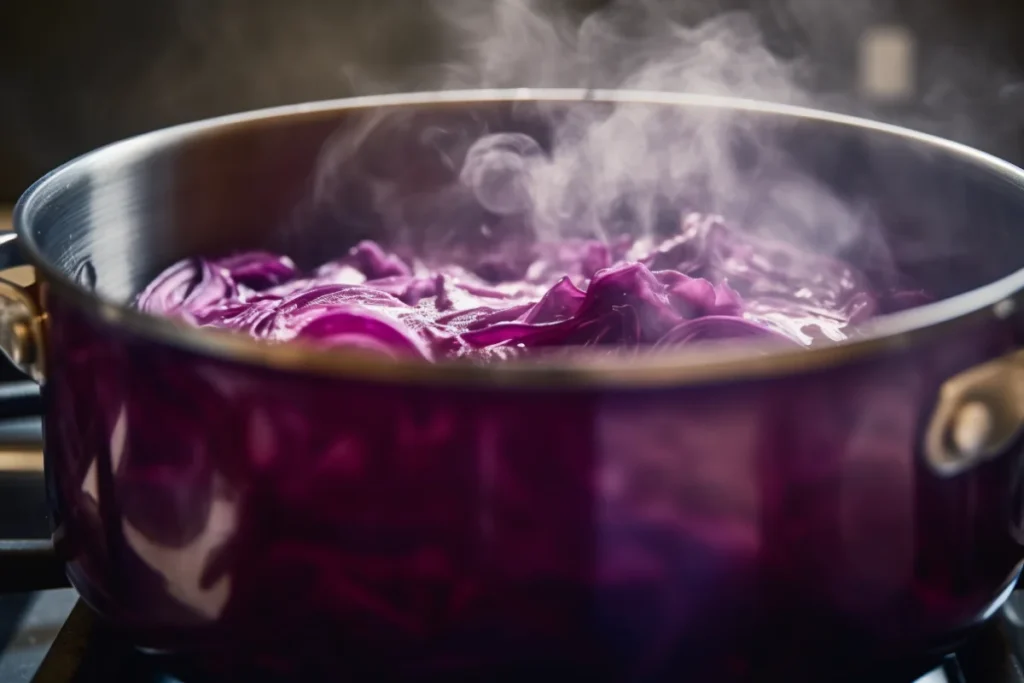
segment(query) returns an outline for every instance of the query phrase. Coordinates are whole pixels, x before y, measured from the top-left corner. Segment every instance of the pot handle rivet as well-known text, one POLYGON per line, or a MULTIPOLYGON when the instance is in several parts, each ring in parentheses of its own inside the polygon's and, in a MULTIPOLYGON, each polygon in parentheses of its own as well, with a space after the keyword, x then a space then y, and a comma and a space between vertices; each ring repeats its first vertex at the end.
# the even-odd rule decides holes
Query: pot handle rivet
POLYGON ((965 457, 975 457, 984 450, 985 446, 989 443, 994 425, 994 420, 991 412, 982 401, 969 401, 961 406, 954 417, 950 434, 952 444, 958 453, 965 457))

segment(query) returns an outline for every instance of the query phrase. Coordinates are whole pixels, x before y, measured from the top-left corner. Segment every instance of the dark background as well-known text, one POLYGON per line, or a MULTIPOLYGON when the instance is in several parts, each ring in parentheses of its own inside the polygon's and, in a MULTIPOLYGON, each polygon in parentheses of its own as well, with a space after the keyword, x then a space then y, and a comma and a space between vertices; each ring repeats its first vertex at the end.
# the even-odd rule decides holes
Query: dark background
MULTIPOLYGON (((425 0, 7 0, 0 15, 0 203, 13 201, 29 182, 57 164, 104 143, 153 128, 229 112, 290 102, 337 97, 359 91, 423 87, 420 66, 440 61, 452 47, 438 30, 437 19, 425 0)), ((962 139, 1016 161, 1024 155, 1020 132, 1024 125, 1024 77, 1024 3, 1019 0, 910 0, 889 2, 853 0, 749 0, 777 49, 805 51, 820 69, 820 86, 847 96, 832 108, 859 109, 854 73, 857 40, 866 27, 879 22, 896 22, 911 29, 920 47, 919 86, 911 101, 896 105, 871 105, 869 113, 962 139), (801 7, 795 19, 779 7, 801 7)), ((682 0, 693 8, 691 20, 739 1, 682 0)), ((582 9, 600 5, 600 0, 580 0, 572 4, 582 9)))

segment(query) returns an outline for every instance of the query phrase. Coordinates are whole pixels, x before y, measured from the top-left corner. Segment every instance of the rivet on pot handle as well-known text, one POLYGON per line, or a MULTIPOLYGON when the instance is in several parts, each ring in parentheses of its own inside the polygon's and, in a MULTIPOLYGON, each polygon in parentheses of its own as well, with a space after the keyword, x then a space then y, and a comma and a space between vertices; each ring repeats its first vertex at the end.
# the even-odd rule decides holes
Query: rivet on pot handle
POLYGON ((967 370, 946 381, 941 387, 936 407, 928 424, 924 439, 924 455, 929 466, 940 476, 954 476, 1003 453, 1020 434, 1024 425, 1024 351, 1018 351, 967 370))
MULTIPOLYGON (((43 317, 33 296, 23 288, 0 277, 0 349, 15 366, 38 383, 42 383, 44 378, 42 345, 43 333, 43 317)), ((16 235, 12 234, 0 235, 0 269, 5 269, 22 263, 17 255, 16 235)))

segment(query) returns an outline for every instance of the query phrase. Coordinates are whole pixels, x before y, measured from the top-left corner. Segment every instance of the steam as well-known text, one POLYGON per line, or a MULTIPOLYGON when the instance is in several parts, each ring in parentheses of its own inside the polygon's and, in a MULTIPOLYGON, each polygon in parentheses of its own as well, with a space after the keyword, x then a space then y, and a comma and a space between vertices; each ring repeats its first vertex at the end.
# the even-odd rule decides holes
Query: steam
POLYGON ((545 162, 544 152, 535 139, 521 133, 506 133, 484 136, 469 149, 459 179, 466 186, 472 189, 475 197, 485 209, 499 215, 513 215, 525 213, 533 208, 533 198, 539 195, 536 180, 543 178, 544 170, 551 168, 551 164, 545 162))
MULTIPOLYGON (((439 154, 460 167, 455 185, 438 191, 436 202, 462 202, 468 196, 494 216, 525 221, 541 239, 554 240, 572 233, 607 238, 625 231, 640 238, 656 234, 661 227, 677 228, 682 209, 721 213, 756 232, 837 254, 874 225, 870 210, 840 199, 788 160, 785 149, 745 118, 721 110, 696 111, 631 103, 605 107, 562 108, 548 103, 523 103, 521 112, 547 119, 553 137, 546 146, 521 132, 486 132, 467 140, 468 131, 444 131, 458 144, 438 147, 439 154)), ((799 56, 782 57, 770 51, 753 15, 744 11, 719 14, 685 23, 686 15, 701 9, 695 1, 677 4, 648 0, 617 0, 598 11, 573 15, 560 3, 537 0, 436 0, 434 6, 456 53, 433 74, 420 74, 431 86, 446 89, 535 87, 606 88, 729 96, 794 104, 814 104, 805 82, 810 69, 799 56)), ((339 134, 325 150, 318 179, 319 196, 328 200, 341 175, 359 175, 358 153, 368 134, 396 123, 372 113, 364 124, 339 134)), ((391 181, 382 178, 365 184, 365 190, 394 235, 410 217, 391 181)))
POLYGON ((621 88, 728 95, 787 102, 807 100, 799 81, 801 59, 783 59, 768 50, 761 30, 751 12, 730 12, 714 15, 689 26, 681 22, 684 10, 698 8, 699 2, 670 3, 653 0, 614 0, 603 9, 578 17, 558 9, 565 4, 538 0, 498 0, 492 3, 475 3, 470 0, 438 1, 434 3, 453 44, 461 46, 460 55, 444 69, 441 85, 446 88, 496 87, 554 87, 621 88))
MULTIPOLYGON (((668 3, 651 0, 620 0, 580 18, 558 9, 563 4, 533 0, 499 0, 488 7, 470 0, 435 3, 462 54, 444 71, 444 88, 537 86, 667 91, 732 96, 789 103, 806 103, 810 100, 799 83, 802 62, 782 59, 769 51, 752 13, 727 12, 685 26, 680 15, 700 9, 699 3, 668 3)), ((483 164, 503 167, 502 176, 517 168, 516 195, 527 195, 531 222, 544 237, 555 238, 567 225, 586 226, 600 236, 624 223, 643 234, 652 234, 662 206, 694 204, 697 209, 736 213, 736 198, 750 198, 754 179, 766 169, 758 164, 742 167, 735 154, 737 143, 748 142, 762 155, 776 151, 741 122, 723 112, 712 116, 694 116, 669 108, 621 104, 607 114, 581 108, 556 123, 550 156, 513 161, 507 152, 502 155, 477 155, 477 149, 504 148, 514 143, 503 133, 480 139, 466 158, 473 172, 463 174, 479 200, 495 189, 473 184, 475 179, 494 175, 483 164)), ((779 160, 761 159, 765 165, 779 160)))
MULTIPOLYGON (((350 201, 338 199, 338 187, 355 184, 369 213, 384 223, 384 233, 392 237, 418 231, 430 236, 431 246, 447 249, 457 241, 450 227, 455 213, 486 233, 494 224, 525 224, 544 241, 580 234, 609 239, 624 232, 643 239, 678 227, 680 215, 690 210, 721 214, 743 229, 829 254, 842 255, 852 246, 865 244, 881 267, 890 258, 874 207, 852 197, 840 196, 795 161, 775 133, 730 109, 698 109, 623 103, 608 107, 565 107, 526 99, 517 106, 521 115, 546 120, 551 139, 481 128, 432 128, 424 133, 440 165, 451 170, 452 184, 411 194, 394 178, 368 172, 360 166, 361 150, 392 132, 408 135, 401 113, 368 112, 359 125, 340 131, 323 150, 316 179, 318 201, 334 205, 340 218, 356 222, 350 201)), ((822 3, 811 0, 764 0, 748 11, 719 12, 721 1, 610 0, 594 11, 576 11, 569 3, 550 0, 433 0, 430 5, 442 29, 440 43, 449 50, 438 66, 416 69, 417 89, 553 87, 677 92, 742 98, 872 115, 870 109, 841 88, 829 90, 820 55, 830 53, 829 39, 849 46, 851 35, 868 25, 881 2, 822 3), (798 46, 785 53, 778 45, 798 46)), ((954 77, 980 73, 984 67, 947 52, 947 65, 933 58, 931 67, 949 75, 930 85, 923 99, 929 111, 906 116, 896 122, 978 143, 985 132, 976 122, 979 109, 954 77)), ((990 72, 983 87, 999 91, 999 101, 1020 102, 1020 89, 996 84, 1012 82, 1009 74, 990 72)), ((406 88, 408 80, 394 87, 375 79, 363 80, 368 91, 406 88)), ((951 236, 932 236, 931 243, 952 249, 951 236)))

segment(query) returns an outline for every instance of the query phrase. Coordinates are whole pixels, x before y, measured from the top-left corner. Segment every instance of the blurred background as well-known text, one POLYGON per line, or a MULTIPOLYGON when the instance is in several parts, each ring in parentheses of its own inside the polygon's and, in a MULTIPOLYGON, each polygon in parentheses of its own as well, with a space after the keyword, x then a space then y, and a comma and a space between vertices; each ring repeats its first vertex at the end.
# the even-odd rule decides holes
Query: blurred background
MULTIPOLYGON (((423 66, 442 64, 458 47, 438 18, 437 6, 458 12, 458 0, 34 0, 6 3, 0 25, 0 205, 12 203, 28 183, 52 167, 99 145, 150 129, 239 110, 367 92, 425 88, 437 85, 423 66)), ((664 0, 684 7, 684 22, 699 22, 719 11, 749 8, 773 51, 803 55, 814 70, 813 87, 832 94, 827 106, 906 123, 966 141, 1018 162, 1024 155, 1024 4, 1018 0, 715 0, 664 0)), ((582 14, 606 4, 598 0, 552 1, 546 4, 582 14)))

